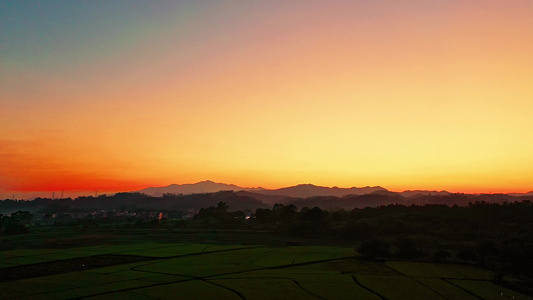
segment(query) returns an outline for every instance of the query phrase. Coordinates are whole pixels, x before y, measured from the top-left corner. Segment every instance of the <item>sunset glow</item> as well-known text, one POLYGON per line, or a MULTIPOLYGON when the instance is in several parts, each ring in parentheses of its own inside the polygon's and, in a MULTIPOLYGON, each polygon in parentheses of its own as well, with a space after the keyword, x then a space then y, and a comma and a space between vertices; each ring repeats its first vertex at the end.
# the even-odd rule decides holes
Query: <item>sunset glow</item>
POLYGON ((379 185, 393 191, 424 189, 474 193, 523 192, 533 191, 533 1, 407 1, 89 1, 0 1, 0 199, 19 193, 43 191, 126 191, 178 183, 193 183, 207 179, 241 186, 275 188, 303 183, 342 187, 379 185))

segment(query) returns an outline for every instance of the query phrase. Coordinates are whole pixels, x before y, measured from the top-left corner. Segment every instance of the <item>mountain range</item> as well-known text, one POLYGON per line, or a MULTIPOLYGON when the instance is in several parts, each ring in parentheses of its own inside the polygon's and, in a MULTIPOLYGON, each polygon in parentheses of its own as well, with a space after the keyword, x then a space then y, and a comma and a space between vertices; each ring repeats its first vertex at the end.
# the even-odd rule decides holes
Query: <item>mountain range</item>
POLYGON ((352 196, 370 194, 381 194, 386 195, 397 194, 407 198, 413 197, 419 195, 427 196, 428 195, 449 195, 449 192, 443 191, 410 190, 399 193, 392 192, 380 186, 352 187, 348 188, 330 187, 317 186, 312 184, 304 184, 276 189, 267 189, 259 187, 247 188, 249 187, 242 187, 232 184, 218 183, 208 180, 192 184, 173 184, 162 187, 151 187, 137 191, 138 192, 157 197, 161 197, 165 194, 183 194, 212 193, 220 191, 233 191, 238 192, 242 195, 249 195, 253 194, 255 198, 272 199, 277 198, 272 196, 301 198, 305 198, 321 196, 333 196, 337 197, 352 196), (262 195, 271 197, 260 197, 262 195))
POLYGON ((188 194, 211 193, 222 191, 258 191, 265 190, 262 188, 245 188, 237 186, 232 184, 218 183, 212 181, 208 180, 192 184, 172 184, 167 186, 161 187, 150 187, 137 191, 151 196, 160 197, 164 194, 188 194))
MULTIPOLYGON (((370 194, 378 194, 391 196, 398 195, 407 198, 413 198, 427 196, 447 196, 453 193, 445 191, 425 190, 408 190, 400 192, 394 192, 380 186, 353 187, 347 188, 317 186, 312 184, 300 184, 293 186, 276 189, 267 189, 260 187, 242 187, 232 184, 219 183, 208 180, 190 184, 173 184, 161 187, 150 187, 137 191, 151 196, 160 197, 164 194, 188 194, 211 193, 222 191, 235 191, 242 195, 251 196, 258 199, 262 199, 267 203, 273 201, 273 199, 282 199, 287 197, 298 198, 307 198, 321 196, 332 196, 336 197, 355 196, 370 194)), ((533 191, 526 193, 510 193, 505 195, 516 197, 525 196, 533 196, 533 191)))
POLYGON ((267 189, 259 187, 249 188, 240 187, 232 184, 218 183, 211 181, 204 181, 193 184, 174 184, 163 187, 152 187, 138 191, 147 195, 155 197, 160 197, 166 194, 170 196, 187 195, 195 194, 201 196, 200 194, 215 193, 222 191, 232 191, 237 198, 258 201, 253 208, 261 207, 258 203, 263 203, 262 205, 271 206, 277 203, 286 205, 293 204, 299 207, 312 207, 316 206, 326 209, 348 209, 370 207, 393 204, 412 205, 439 204, 454 205, 467 205, 471 202, 478 202, 499 203, 529 200, 533 193, 515 194, 472 194, 452 193, 445 191, 415 190, 408 190, 401 192, 393 192, 379 186, 356 187, 346 188, 317 186, 310 184, 304 184, 276 189, 267 189))
POLYGON ((419 205, 428 205, 466 206, 472 203, 510 203, 526 201, 533 202, 533 193, 493 194, 475 194, 451 193, 444 191, 410 190, 399 192, 390 191, 380 186, 343 188, 318 186, 310 184, 301 184, 294 186, 277 189, 267 189, 259 187, 245 188, 232 184, 218 183, 211 181, 203 181, 192 184, 173 184, 162 187, 152 187, 137 191, 137 193, 125 192, 109 195, 80 196, 75 199, 67 198, 37 198, 32 201, 15 201, 11 199, 7 201, 0 201, 0 213, 11 213, 21 209, 36 212, 44 210, 55 211, 59 207, 69 207, 75 209, 91 209, 116 210, 128 207, 147 209, 181 210, 186 209, 199 209, 217 205, 221 201, 229 205, 232 210, 247 210, 254 211, 259 208, 269 208, 277 204, 288 205, 294 205, 298 208, 309 207, 318 207, 322 209, 333 211, 340 209, 348 210, 399 204, 404 206, 419 205))

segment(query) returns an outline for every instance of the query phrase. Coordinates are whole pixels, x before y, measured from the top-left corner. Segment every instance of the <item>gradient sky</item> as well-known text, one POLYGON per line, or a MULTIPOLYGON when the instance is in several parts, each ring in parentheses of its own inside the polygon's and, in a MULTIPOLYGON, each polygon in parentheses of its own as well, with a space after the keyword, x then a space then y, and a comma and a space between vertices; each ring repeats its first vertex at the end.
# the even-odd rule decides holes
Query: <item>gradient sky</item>
POLYGON ((533 1, 466 1, 377 1, 0 1, 0 196, 40 191, 125 191, 154 186, 210 180, 248 186, 275 188, 303 183, 342 187, 378 185, 397 191, 409 189, 433 189, 460 192, 526 192, 533 189, 533 1))

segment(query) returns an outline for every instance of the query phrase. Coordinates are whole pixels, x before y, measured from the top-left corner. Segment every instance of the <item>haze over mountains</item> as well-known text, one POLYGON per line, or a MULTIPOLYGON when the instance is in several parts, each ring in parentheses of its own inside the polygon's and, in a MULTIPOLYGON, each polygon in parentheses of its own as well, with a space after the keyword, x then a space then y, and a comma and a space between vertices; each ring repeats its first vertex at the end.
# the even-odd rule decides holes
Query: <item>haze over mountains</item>
POLYGON ((368 194, 376 192, 387 192, 388 190, 379 186, 358 188, 356 187, 347 188, 331 187, 325 187, 308 184, 301 184, 294 186, 277 189, 266 189, 259 187, 255 188, 241 187, 232 184, 218 183, 208 180, 192 184, 173 184, 163 187, 151 187, 138 191, 145 194, 158 197, 168 193, 173 194, 211 193, 221 191, 227 191, 231 190, 236 192, 243 191, 272 196, 279 196, 303 198, 318 196, 333 196, 340 197, 348 195, 359 195, 368 194))
POLYGON ((204 181, 193 184, 174 184, 163 187, 152 187, 134 192, 122 192, 108 195, 104 194, 85 196, 80 196, 75 199, 68 197, 48 198, 36 198, 32 201, 18 201, 14 199, 7 199, 0 201, 0 213, 11 213, 20 210, 55 213, 63 211, 67 212, 72 209, 83 210, 133 210, 196 210, 213 206, 217 206, 220 201, 228 204, 231 210, 245 210, 254 211, 259 208, 270 208, 277 204, 288 205, 295 205, 298 209, 317 207, 325 210, 334 211, 341 209, 350 210, 391 205, 418 206, 428 205, 467 206, 471 203, 483 202, 501 204, 528 201, 533 203, 533 192, 521 194, 470 194, 420 190, 394 192, 378 186, 354 188, 325 187, 308 184, 303 184, 277 189, 265 189, 260 187, 246 188, 231 184, 217 183, 210 181, 204 181))
MULTIPOLYGON (((303 199, 315 197, 335 197, 358 196, 372 194, 392 197, 415 198, 423 196, 446 196, 454 194, 446 191, 424 190, 408 190, 400 192, 394 192, 380 186, 353 187, 349 188, 329 187, 319 186, 311 184, 304 184, 276 189, 267 189, 260 187, 242 187, 232 184, 219 183, 208 180, 190 184, 172 184, 167 186, 157 187, 150 187, 136 191, 154 197, 161 197, 165 194, 188 195, 192 194, 213 193, 221 191, 233 191, 242 196, 248 196, 262 201, 266 203, 270 203, 288 198, 301 198, 303 199)), ((0 199, 21 199, 32 200, 38 198, 48 198, 63 197, 63 191, 54 192, 37 192, 17 193, 0 195, 0 199)), ((91 195, 114 195, 116 191, 99 191, 90 192, 92 191, 65 191, 64 197, 76 198, 77 197, 91 195)), ((503 195, 510 197, 533 196, 533 191, 525 193, 487 194, 479 194, 482 195, 503 195)))
POLYGON ((209 180, 191 184, 172 184, 168 186, 160 187, 151 187, 137 191, 152 196, 159 197, 165 194, 183 194, 206 193, 211 193, 221 191, 225 191, 246 192, 256 194, 272 196, 279 196, 301 198, 306 198, 320 196, 328 196, 343 197, 349 195, 382 194, 397 194, 407 198, 419 195, 428 196, 440 195, 442 196, 451 194, 445 191, 409 190, 398 193, 392 192, 380 186, 353 187, 349 188, 329 187, 318 186, 311 184, 301 184, 294 186, 277 189, 266 189, 259 187, 242 187, 232 184, 218 183, 209 180))
POLYGON ((532 192, 521 194, 472 194, 452 193, 445 191, 411 190, 400 192, 393 192, 379 186, 369 187, 356 187, 346 188, 317 186, 310 184, 301 184, 294 186, 277 189, 251 188, 240 187, 232 184, 216 183, 212 181, 203 181, 193 184, 174 184, 163 187, 152 187, 137 191, 153 197, 161 197, 165 194, 174 197, 181 195, 216 193, 220 191, 231 191, 242 200, 249 199, 257 200, 267 205, 271 206, 277 203, 284 204, 293 204, 299 207, 311 207, 316 206, 326 209, 342 208, 347 209, 370 207, 393 204, 414 205, 436 204, 457 205, 467 206, 469 202, 484 201, 490 203, 499 203, 526 200, 533 196, 532 192))
MULTIPOLYGON (((173 184, 161 187, 150 187, 137 191, 155 197, 160 197, 164 194, 183 194, 212 193, 220 191, 234 191, 244 195, 254 194, 259 199, 260 195, 289 197, 300 198, 305 198, 321 196, 328 196, 341 197, 355 195, 377 194, 386 195, 398 195, 407 198, 422 196, 445 196, 453 194, 447 191, 425 190, 407 190, 400 192, 394 192, 380 186, 353 187, 347 188, 317 186, 312 184, 300 184, 293 186, 276 189, 267 189, 260 187, 240 187, 233 184, 219 183, 208 180, 190 184, 173 184)), ((511 193, 505 194, 511 196, 533 196, 533 191, 525 193, 511 193)))
POLYGON ((216 183, 212 181, 208 180, 192 184, 172 184, 167 186, 161 187, 151 187, 137 191, 151 196, 160 197, 164 194, 184 194, 207 193, 212 193, 220 191, 230 191, 228 190, 237 191, 255 191, 264 190, 261 188, 245 188, 237 186, 232 184, 216 183))

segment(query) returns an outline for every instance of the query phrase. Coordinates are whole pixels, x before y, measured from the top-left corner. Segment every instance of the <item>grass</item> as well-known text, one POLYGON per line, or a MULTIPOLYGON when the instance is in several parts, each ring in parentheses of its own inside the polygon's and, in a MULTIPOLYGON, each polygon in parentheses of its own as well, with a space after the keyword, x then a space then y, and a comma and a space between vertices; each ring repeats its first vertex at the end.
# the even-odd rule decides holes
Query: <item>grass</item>
POLYGON ((370 292, 367 290, 356 284, 338 283, 326 282, 328 283, 318 282, 314 282, 310 283, 306 282, 304 283, 300 283, 300 286, 313 293, 323 298, 328 299, 349 299, 372 300, 380 300, 381 298, 375 294, 370 292))
POLYGON ((533 299, 530 297, 487 281, 471 280, 447 280, 451 283, 469 292, 478 296, 483 299, 491 300, 512 299, 533 299))
POLYGON ((292 280, 288 278, 245 278, 241 279, 223 279, 209 280, 222 286, 230 288, 238 291, 247 299, 251 300, 255 299, 259 300, 263 299, 267 300, 272 299, 320 299, 319 297, 303 289, 296 283, 292 280))
MULTIPOLYGON (((198 280, 184 282, 158 286, 137 289, 133 291, 113 293, 105 295, 105 299, 118 299, 122 300, 127 299, 183 299, 200 300, 209 299, 232 300, 240 300, 241 298, 236 294, 225 288, 212 284, 198 280)), ((94 297, 94 299, 101 299, 101 297, 94 297)))
MULTIPOLYGON (((268 281, 274 279, 286 279, 292 281, 299 288, 311 295, 310 297, 318 296, 327 299, 350 299, 355 297, 357 299, 380 299, 378 296, 355 284, 351 276, 341 274, 337 271, 317 268, 313 269, 306 266, 304 267, 293 267, 281 269, 270 269, 246 272, 243 273, 213 278, 216 280, 221 279, 220 283, 224 284, 225 280, 235 280, 230 282, 255 282, 251 280, 259 280, 268 281)), ((269 295, 270 291, 264 286, 258 286, 256 283, 253 287, 257 293, 269 295)))
POLYGON ((358 283, 362 286, 390 300, 403 299, 432 299, 437 300, 446 299, 413 279, 402 275, 383 276, 375 275, 354 275, 358 283))
POLYGON ((303 246, 280 247, 252 245, 226 244, 207 244, 199 242, 168 243, 157 240, 140 243, 134 243, 132 235, 107 244, 98 244, 72 248, 43 248, 0 251, 0 272, 28 268, 28 272, 13 278, 4 276, 0 283, 0 299, 67 299, 86 298, 127 299, 179 298, 186 299, 355 299, 465 299, 528 299, 532 298, 491 282, 493 272, 465 265, 389 261, 385 262, 360 260, 352 247, 316 246, 303 246), (57 273, 30 273, 34 268, 48 268, 57 273), (83 268, 77 265, 86 261, 93 263, 83 268))
POLYGON ((391 261, 386 265, 397 271, 408 276, 431 277, 441 278, 470 279, 488 280, 493 278, 494 273, 490 271, 472 266, 434 263, 413 262, 391 261))
POLYGON ((451 284, 445 280, 440 278, 430 278, 426 277, 422 278, 416 278, 416 280, 422 283, 422 284, 435 291, 444 297, 448 299, 474 300, 480 299, 458 287, 451 284))

